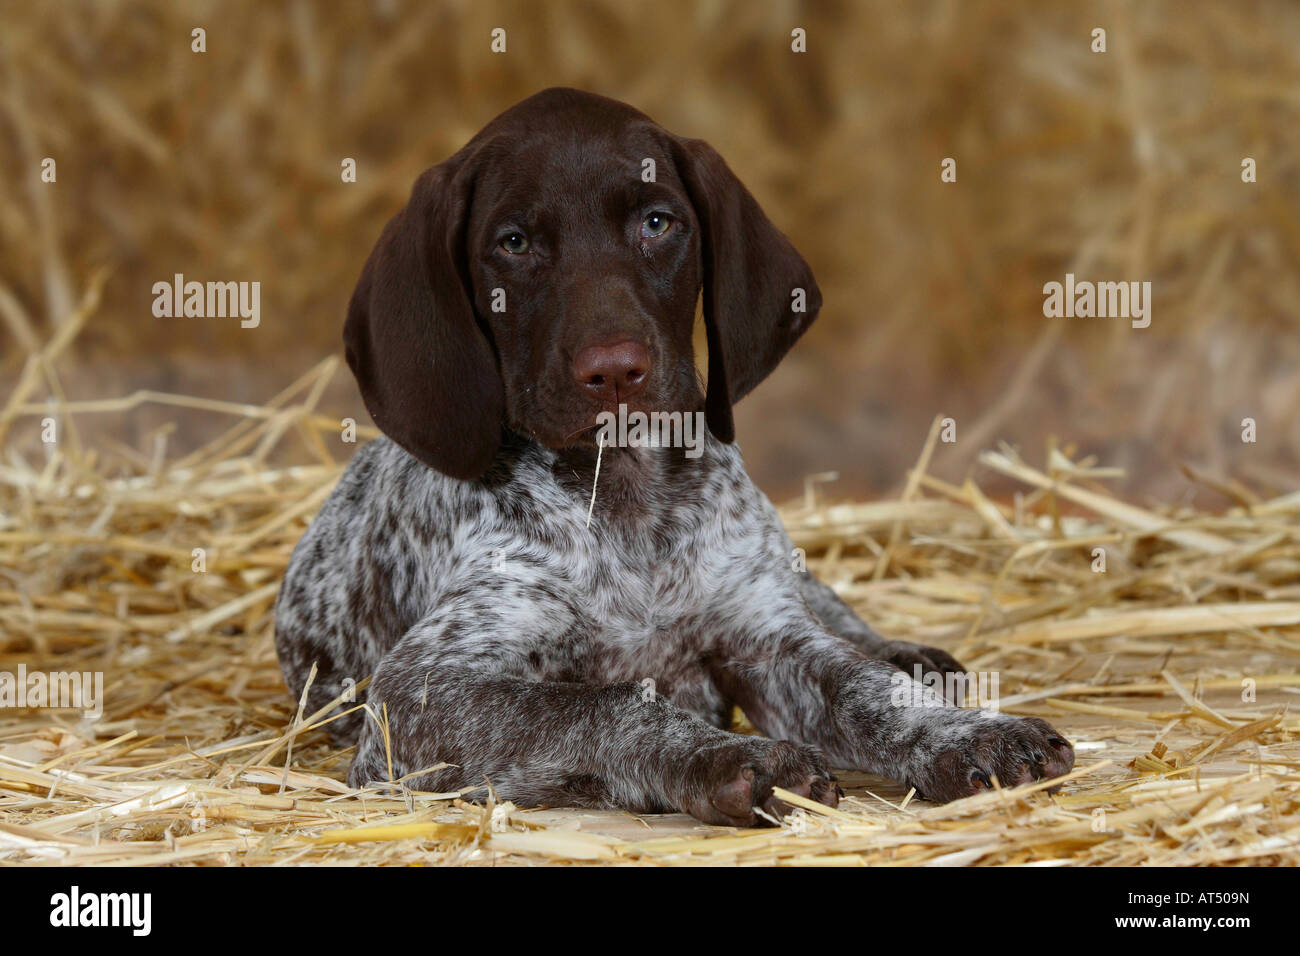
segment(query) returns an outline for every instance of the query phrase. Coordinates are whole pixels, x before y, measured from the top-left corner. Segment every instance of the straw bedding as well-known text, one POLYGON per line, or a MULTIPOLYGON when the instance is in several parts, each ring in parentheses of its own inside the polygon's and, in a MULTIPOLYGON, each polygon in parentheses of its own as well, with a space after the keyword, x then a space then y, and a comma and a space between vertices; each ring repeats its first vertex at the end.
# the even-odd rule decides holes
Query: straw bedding
POLYGON ((733 831, 703 827, 684 816, 652 817, 498 805, 491 795, 353 792, 342 782, 351 753, 331 750, 317 715, 299 713, 280 680, 272 642, 271 607, 292 546, 343 468, 336 421, 315 409, 339 363, 329 359, 264 406, 231 405, 149 392, 110 402, 63 403, 53 361, 93 307, 88 301, 66 333, 32 358, 0 417, 10 450, 0 475, 0 671, 103 671, 106 703, 99 721, 72 711, 0 711, 0 860, 7 864, 636 864, 983 865, 1280 864, 1300 860, 1300 720, 1289 710, 1300 688, 1300 493, 1269 497, 1237 484, 1223 486, 1239 504, 1222 513, 1136 507, 1106 493, 1111 471, 1052 447, 1038 469, 1007 448, 983 452, 971 479, 956 487, 927 473, 944 448, 933 428, 897 500, 829 505, 817 484, 782 514, 809 563, 885 633, 951 648, 972 670, 998 674, 1003 709, 1050 718, 1078 747, 1077 769, 1055 797, 1038 786, 991 792, 939 808, 923 804, 884 780, 849 774, 839 810, 810 805, 778 829, 733 831), (231 416, 235 424, 220 439, 182 457, 169 456, 164 428, 149 455, 90 438, 98 422, 147 403, 231 416), (990 500, 976 483, 987 475, 1023 488, 1012 503, 990 500), (60 423, 58 445, 23 443, 46 415, 60 423), (205 549, 206 571, 194 572, 195 548, 205 549), (1094 548, 1105 549, 1106 570, 1095 570, 1094 548))

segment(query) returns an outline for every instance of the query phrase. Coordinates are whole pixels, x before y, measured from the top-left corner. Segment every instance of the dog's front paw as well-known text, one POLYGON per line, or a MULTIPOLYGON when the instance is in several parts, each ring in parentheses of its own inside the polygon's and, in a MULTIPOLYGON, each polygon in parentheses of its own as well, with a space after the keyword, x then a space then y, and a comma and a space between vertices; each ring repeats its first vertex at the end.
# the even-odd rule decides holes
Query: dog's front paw
POLYGON ((693 755, 687 764, 682 809, 704 823, 741 827, 770 825, 756 811, 757 807, 773 817, 782 817, 791 808, 772 792, 775 786, 833 807, 837 805, 841 792, 819 751, 787 742, 753 737, 705 748, 693 755))
MULTIPOLYGON (((1040 718, 993 715, 978 711, 962 711, 972 717, 954 726, 938 727, 927 738, 906 781, 925 799, 936 802, 948 802, 992 788, 993 777, 1004 787, 1012 787, 1037 780, 1058 777, 1068 772, 1074 765, 1074 750, 1067 740, 1049 724, 1040 718)), ((1060 785, 1048 789, 1054 793, 1060 785)))

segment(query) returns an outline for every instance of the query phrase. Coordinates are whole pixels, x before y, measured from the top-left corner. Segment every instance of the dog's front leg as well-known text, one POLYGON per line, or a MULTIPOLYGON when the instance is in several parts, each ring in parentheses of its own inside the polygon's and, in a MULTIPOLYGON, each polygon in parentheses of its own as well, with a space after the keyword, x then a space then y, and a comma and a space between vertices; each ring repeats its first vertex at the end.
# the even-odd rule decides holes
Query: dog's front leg
POLYGON ((492 621, 450 621, 444 616, 416 625, 381 663, 369 692, 370 711, 348 779, 355 786, 401 779, 409 786, 442 792, 491 785, 500 798, 524 805, 557 805, 619 808, 643 812, 684 811, 709 824, 752 825, 761 821, 755 808, 780 812, 771 795, 774 785, 796 790, 833 805, 839 793, 820 756, 808 747, 723 732, 632 682, 592 684, 542 679, 548 663, 531 672, 530 654, 545 653, 546 644, 489 644, 485 633, 501 634, 492 621))
POLYGON ((905 641, 889 640, 878 634, 843 601, 830 586, 821 581, 809 571, 796 576, 796 585, 806 604, 829 630, 858 647, 868 657, 888 662, 911 675, 935 673, 942 675, 963 673, 964 668, 953 656, 941 649, 905 641))
POLYGON ((923 797, 944 803, 989 787, 994 776, 1004 787, 1061 775, 1073 767, 1073 748, 1044 720, 952 706, 938 694, 882 661, 868 658, 862 651, 831 632, 793 600, 782 607, 740 622, 732 615, 726 625, 731 629, 711 667, 719 687, 765 734, 820 748, 833 766, 867 770, 913 785, 923 797))

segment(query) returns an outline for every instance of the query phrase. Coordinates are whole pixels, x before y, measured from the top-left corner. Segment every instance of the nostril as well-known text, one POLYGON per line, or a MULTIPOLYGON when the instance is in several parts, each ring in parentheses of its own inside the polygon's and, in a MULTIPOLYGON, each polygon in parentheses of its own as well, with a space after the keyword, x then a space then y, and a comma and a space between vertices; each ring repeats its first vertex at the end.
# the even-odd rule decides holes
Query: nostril
POLYGON ((649 353, 643 344, 633 341, 624 341, 611 344, 590 346, 581 350, 574 358, 573 371, 577 382, 605 400, 621 399, 637 394, 647 386, 651 364, 649 353))

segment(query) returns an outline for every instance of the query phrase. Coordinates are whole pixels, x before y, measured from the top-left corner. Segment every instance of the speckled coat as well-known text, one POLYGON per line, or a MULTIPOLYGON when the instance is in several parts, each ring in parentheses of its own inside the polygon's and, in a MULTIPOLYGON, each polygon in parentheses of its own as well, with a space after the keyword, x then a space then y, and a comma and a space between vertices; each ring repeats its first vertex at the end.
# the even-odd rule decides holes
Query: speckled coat
POLYGON ((710 822, 751 824, 773 783, 830 800, 833 767, 862 768, 907 782, 940 800, 976 790, 994 773, 1007 785, 1062 767, 1064 743, 1044 722, 952 707, 921 688, 931 707, 895 706, 901 666, 958 669, 942 651, 883 641, 799 563, 771 504, 747 477, 737 448, 709 440, 703 460, 684 460, 671 449, 606 450, 590 528, 585 520, 595 463, 568 459, 526 441, 510 443, 481 482, 458 481, 432 471, 384 438, 362 449, 294 552, 277 607, 277 643, 290 689, 299 695, 313 662, 318 670, 307 699, 310 713, 371 673, 375 675, 365 699, 374 717, 360 711, 331 725, 339 742, 359 744, 349 777, 354 785, 399 778, 420 789, 444 792, 487 783, 518 805, 580 805, 650 811, 686 810, 710 822), (768 739, 737 736, 726 731, 732 703, 739 704, 768 739))

